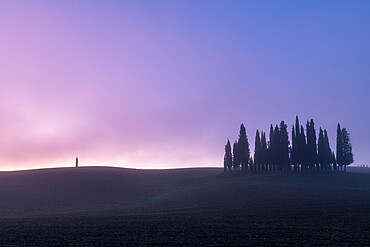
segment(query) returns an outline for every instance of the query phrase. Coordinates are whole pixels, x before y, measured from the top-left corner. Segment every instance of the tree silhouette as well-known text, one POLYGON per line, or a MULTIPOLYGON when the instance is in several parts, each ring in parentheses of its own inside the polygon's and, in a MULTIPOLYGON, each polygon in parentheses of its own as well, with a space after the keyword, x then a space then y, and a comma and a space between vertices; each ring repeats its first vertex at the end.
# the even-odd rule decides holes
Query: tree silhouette
POLYGON ((273 170, 274 156, 274 138, 274 130, 272 124, 270 126, 269 138, 268 147, 268 168, 269 170, 273 170))
POLYGON ((254 159, 254 167, 256 171, 260 171, 261 161, 262 154, 261 151, 261 140, 260 135, 258 130, 256 131, 255 142, 254 159))
POLYGON ((301 168, 303 171, 306 167, 308 162, 307 159, 307 155, 308 151, 307 149, 305 132, 303 126, 299 124, 299 120, 298 116, 296 116, 295 125, 295 129, 294 127, 295 132, 294 139, 294 144, 292 148, 293 156, 293 160, 296 165, 297 169, 301 168))
POLYGON ((262 170, 268 169, 266 168, 267 164, 267 157, 268 159, 267 147, 266 136, 264 132, 261 132, 261 155, 260 160, 262 168, 262 170))
POLYGON ((231 171, 232 163, 232 157, 230 141, 228 140, 226 145, 225 146, 224 164, 224 172, 226 173, 228 170, 231 171))
POLYGON ((328 130, 324 129, 324 152, 325 158, 326 170, 330 170, 330 164, 334 163, 333 162, 333 155, 332 151, 330 147, 329 140, 328 136, 327 131, 328 130))
POLYGON ((344 164, 343 149, 343 143, 342 132, 340 124, 338 122, 337 129, 337 136, 336 157, 336 162, 340 168, 341 170, 344 164))
POLYGON ((225 152, 224 159, 224 173, 227 173, 228 168, 227 167, 227 159, 226 154, 225 152))
MULTIPOLYGON (((300 131, 301 127, 299 123, 299 119, 297 115, 296 117, 295 124, 295 149, 294 153, 295 157, 295 161, 297 165, 297 168, 298 170, 300 165, 302 170, 302 166, 304 147, 301 133, 300 131)), ((302 133, 303 135, 305 134, 303 133, 302 133)))
POLYGON ((241 160, 240 162, 239 147, 237 142, 234 142, 233 147, 233 168, 234 170, 238 170, 240 166, 241 160))
POLYGON ((306 137, 305 135, 303 126, 301 124, 300 136, 299 141, 300 139, 299 146, 300 150, 299 154, 299 158, 302 170, 305 170, 307 165, 307 152, 306 137))
MULTIPOLYGON (((326 145, 325 142, 324 133, 321 127, 319 130, 318 147, 318 161, 320 165, 321 170, 326 170, 328 165, 327 152, 325 145, 326 145)), ((331 152, 330 153, 331 155, 331 152)))
POLYGON ((278 125, 276 125, 274 129, 273 146, 273 158, 274 170, 280 170, 281 166, 280 148, 280 131, 278 125))
POLYGON ((316 133, 313 119, 311 119, 309 123, 308 120, 306 125, 307 133, 307 152, 306 154, 307 164, 313 171, 317 164, 317 154, 316 137, 316 133))
POLYGON ((279 131, 279 157, 280 169, 284 170, 288 170, 290 169, 289 152, 289 138, 288 133, 287 126, 284 121, 281 121, 279 131))
POLYGON ((346 128, 343 128, 342 131, 343 155, 343 159, 344 171, 346 171, 346 167, 351 164, 352 164, 354 160, 353 158, 352 145, 350 139, 349 133, 347 132, 346 128))
POLYGON ((347 166, 353 163, 353 154, 349 133, 344 127, 342 130, 339 123, 337 127, 337 139, 336 156, 332 150, 331 151, 327 130, 320 127, 317 140, 314 120, 307 121, 305 130, 303 126, 299 124, 299 119, 296 115, 295 123, 292 127, 291 147, 289 137, 288 128, 284 121, 281 121, 279 125, 270 125, 269 136, 269 142, 266 141, 266 133, 262 131, 256 130, 255 141, 255 147, 253 157, 250 154, 250 149, 245 126, 241 123, 238 139, 233 145, 232 151, 229 139, 225 147, 224 166, 225 171, 237 170, 258 172, 264 170, 281 170, 286 171, 291 170, 293 166, 295 170, 304 170, 308 167, 313 171, 343 170, 343 165, 345 171, 347 166))
POLYGON ((292 144, 290 152, 290 159, 292 166, 293 164, 294 170, 297 170, 297 145, 296 134, 294 125, 293 124, 292 131, 292 144))
POLYGON ((250 152, 248 139, 246 134, 246 130, 244 124, 241 124, 240 129, 239 137, 238 142, 238 149, 242 171, 246 171, 247 170, 250 156, 250 152))

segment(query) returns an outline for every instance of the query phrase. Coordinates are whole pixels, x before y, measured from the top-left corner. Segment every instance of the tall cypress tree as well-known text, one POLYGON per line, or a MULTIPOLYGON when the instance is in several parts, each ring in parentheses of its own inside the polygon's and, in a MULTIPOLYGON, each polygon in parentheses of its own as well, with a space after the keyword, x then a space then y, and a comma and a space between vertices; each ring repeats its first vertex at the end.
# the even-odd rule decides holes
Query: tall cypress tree
POLYGON ((239 147, 237 142, 234 142, 233 147, 233 168, 234 170, 238 170, 240 166, 241 161, 240 163, 239 147))
POLYGON ((227 170, 231 171, 232 163, 232 157, 230 141, 228 140, 226 145, 225 146, 224 164, 224 171, 226 174, 227 170))
POLYGON ((297 165, 297 170, 299 167, 300 166, 302 170, 304 170, 306 165, 306 139, 304 129, 302 125, 300 125, 298 116, 296 116, 295 127, 295 150, 294 152, 295 158, 297 165))
POLYGON ((325 158, 326 170, 330 170, 330 164, 332 164, 333 158, 332 150, 331 150, 328 136, 327 131, 328 130, 324 129, 324 144, 325 158))
POLYGON ((274 150, 273 152, 274 146, 274 130, 272 124, 270 126, 269 138, 268 153, 268 168, 269 170, 273 170, 273 162, 274 158, 273 156, 274 150))
POLYGON ((280 169, 282 162, 281 163, 280 151, 281 147, 280 146, 280 136, 279 129, 278 125, 276 125, 274 131, 274 136, 273 141, 274 139, 273 152, 273 159, 274 169, 280 169))
POLYGON ((316 133, 313 119, 311 119, 309 123, 307 120, 307 126, 306 124, 307 132, 307 165, 309 165, 312 170, 314 169, 317 163, 317 154, 316 137, 316 133))
POLYGON ((279 152, 280 152, 279 156, 280 156, 281 169, 285 170, 289 170, 290 169, 289 154, 289 137, 288 133, 287 126, 284 121, 281 121, 279 129, 280 142, 279 144, 280 148, 279 152))
POLYGON ((266 169, 267 161, 267 147, 266 136, 264 132, 261 132, 261 158, 262 170, 265 170, 266 169))
POLYGON ((325 164, 325 159, 324 142, 324 136, 322 128, 320 127, 319 131, 318 146, 318 160, 321 170, 324 170, 325 164))
POLYGON ((354 160, 353 158, 352 145, 350 139, 349 133, 347 132, 346 128, 343 128, 342 131, 343 152, 343 159, 344 171, 346 171, 346 167, 351 164, 352 164, 354 160))
POLYGON ((305 170, 307 165, 307 151, 306 142, 306 138, 303 126, 301 125, 300 135, 299 152, 299 158, 302 170, 305 170))
POLYGON ((255 170, 259 171, 261 166, 261 140, 259 132, 259 130, 256 131, 255 142, 254 159, 254 166, 255 170))
POLYGON ((298 116, 296 116, 295 125, 295 131, 296 129, 295 137, 296 135, 297 139, 300 134, 300 127, 299 120, 298 116))
POLYGON ((242 165, 242 171, 243 171, 247 170, 250 156, 250 152, 248 139, 246 134, 246 130, 244 124, 241 124, 240 128, 240 132, 238 141, 238 145, 240 157, 241 167, 242 165))
POLYGON ((343 164, 344 166, 343 149, 342 131, 342 130, 339 123, 338 122, 337 129, 337 137, 336 142, 337 140, 336 153, 336 159, 338 166, 342 169, 343 164))
POLYGON ((301 142, 300 127, 299 120, 298 116, 296 116, 295 125, 295 139, 296 141, 294 154, 295 156, 295 160, 297 165, 297 169, 299 169, 299 165, 301 165, 301 142))
POLYGON ((297 145, 296 139, 296 135, 294 125, 292 127, 292 138, 291 153, 290 158, 292 166, 293 164, 294 170, 297 170, 297 160, 296 155, 297 157, 296 153, 297 149, 296 145, 297 145))

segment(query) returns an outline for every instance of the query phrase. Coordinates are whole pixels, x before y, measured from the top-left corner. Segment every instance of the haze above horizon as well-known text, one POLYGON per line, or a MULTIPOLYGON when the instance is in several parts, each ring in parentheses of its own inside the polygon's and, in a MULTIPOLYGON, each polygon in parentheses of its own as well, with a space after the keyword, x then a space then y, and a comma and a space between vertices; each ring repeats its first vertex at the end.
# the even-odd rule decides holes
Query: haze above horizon
POLYGON ((0 170, 13 170, 60 166, 73 166, 75 157, 81 157, 81 165, 101 165, 137 168, 171 168, 189 166, 222 166, 224 146, 228 137, 232 141, 237 139, 239 124, 245 123, 252 152, 256 128, 268 132, 270 124, 278 124, 282 119, 288 124, 289 133, 297 114, 303 124, 313 117, 317 126, 328 130, 331 147, 335 151, 335 131, 338 122, 350 132, 354 153, 355 164, 369 164, 370 80, 370 1, 287 1, 277 2, 249 1, 1 1, 0 6, 0 58, 0 170))

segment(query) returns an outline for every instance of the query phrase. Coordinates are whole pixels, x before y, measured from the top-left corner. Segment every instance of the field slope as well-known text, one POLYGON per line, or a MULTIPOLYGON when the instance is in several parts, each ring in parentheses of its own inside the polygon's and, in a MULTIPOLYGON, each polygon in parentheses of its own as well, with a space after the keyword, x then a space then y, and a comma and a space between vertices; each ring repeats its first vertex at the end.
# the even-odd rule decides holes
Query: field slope
POLYGON ((291 172, 263 174, 223 174, 220 168, 203 168, 160 170, 141 170, 101 167, 85 167, 81 168, 65 168, 10 172, 0 172, 0 246, 188 246, 246 246, 250 245, 299 246, 327 245, 354 246, 370 246, 370 175, 354 168, 346 173, 295 173, 291 172))

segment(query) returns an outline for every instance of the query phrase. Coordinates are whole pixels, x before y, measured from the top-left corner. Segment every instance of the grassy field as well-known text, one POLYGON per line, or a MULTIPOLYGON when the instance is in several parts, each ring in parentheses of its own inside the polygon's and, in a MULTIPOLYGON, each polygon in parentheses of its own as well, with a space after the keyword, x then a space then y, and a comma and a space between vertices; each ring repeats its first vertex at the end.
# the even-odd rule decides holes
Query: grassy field
POLYGON ((0 246, 257 246, 370 246, 370 174, 366 174, 367 170, 352 168, 348 173, 295 173, 291 172, 258 174, 222 174, 222 169, 204 168, 151 171, 127 169, 90 167, 92 168, 68 168, 0 173, 0 246))

